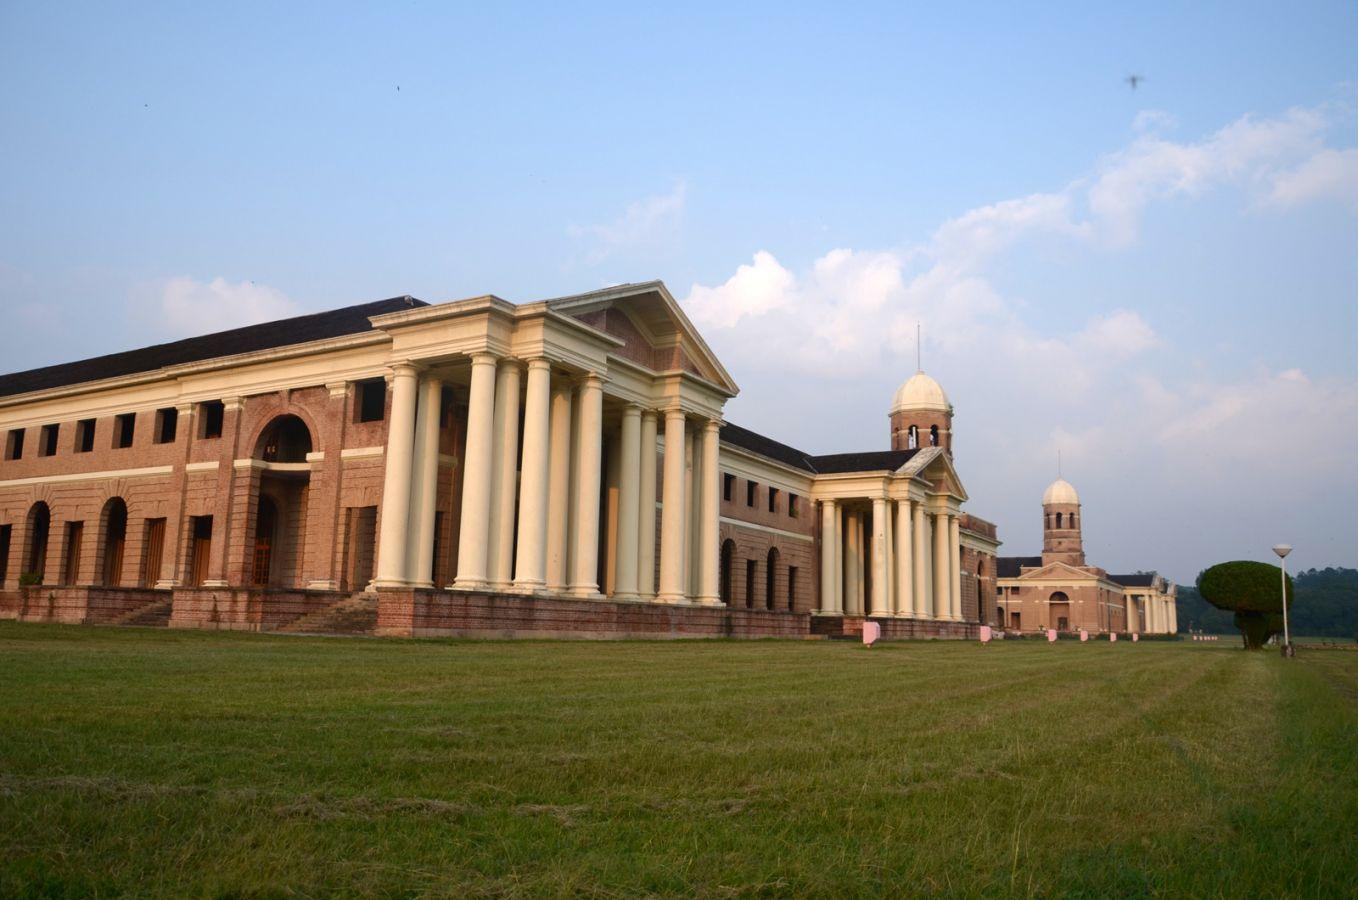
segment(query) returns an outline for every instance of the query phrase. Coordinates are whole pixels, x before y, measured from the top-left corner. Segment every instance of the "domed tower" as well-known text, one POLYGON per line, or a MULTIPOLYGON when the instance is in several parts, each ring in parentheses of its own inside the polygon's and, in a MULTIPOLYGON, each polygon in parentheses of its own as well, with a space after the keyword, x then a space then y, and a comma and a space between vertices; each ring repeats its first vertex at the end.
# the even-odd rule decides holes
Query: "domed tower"
POLYGON ((1059 477, 1045 491, 1042 502, 1044 519, 1043 528, 1044 540, 1042 557, 1044 566, 1058 561, 1077 567, 1085 566, 1081 529, 1082 525, 1079 498, 1074 486, 1059 477))
POLYGON ((890 414, 891 432, 891 449, 896 450, 939 446, 952 456, 952 430, 953 408, 940 385, 923 371, 919 371, 897 389, 890 414))

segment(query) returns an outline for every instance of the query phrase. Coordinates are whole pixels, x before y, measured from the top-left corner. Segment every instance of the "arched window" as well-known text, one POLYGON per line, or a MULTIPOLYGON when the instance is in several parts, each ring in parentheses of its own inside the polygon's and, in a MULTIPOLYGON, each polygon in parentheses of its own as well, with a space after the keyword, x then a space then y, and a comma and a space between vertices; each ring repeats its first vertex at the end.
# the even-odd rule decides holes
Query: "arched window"
POLYGON ((101 516, 103 549, 103 553, 101 561, 100 584, 109 587, 120 587, 126 541, 128 513, 125 501, 119 497, 114 497, 106 502, 101 516))
POLYGON ((919 440, 918 427, 914 425, 910 425, 908 430, 907 449, 916 449, 919 445, 919 440))
POLYGON ((719 588, 721 600, 728 606, 732 605, 733 600, 732 593, 732 572, 734 559, 735 545, 733 541, 729 539, 722 543, 720 561, 720 584, 719 588))
POLYGON ((766 609, 772 611, 775 607, 775 577, 779 556, 777 548, 771 548, 768 553, 766 564, 766 609))
POLYGON ((39 501, 30 508, 27 518, 28 544, 23 574, 38 577, 36 582, 41 585, 46 567, 51 519, 51 512, 47 502, 39 501))
POLYGON ((261 434, 255 457, 266 462, 279 462, 288 463, 305 462, 307 454, 313 450, 313 442, 308 428, 300 418, 294 415, 282 415, 273 420, 261 434))
POLYGON ((1060 512, 1056 512, 1056 528, 1062 528, 1063 522, 1063 514, 1060 512))
POLYGON ((937 425, 930 426, 930 446, 939 446, 939 430, 937 425))

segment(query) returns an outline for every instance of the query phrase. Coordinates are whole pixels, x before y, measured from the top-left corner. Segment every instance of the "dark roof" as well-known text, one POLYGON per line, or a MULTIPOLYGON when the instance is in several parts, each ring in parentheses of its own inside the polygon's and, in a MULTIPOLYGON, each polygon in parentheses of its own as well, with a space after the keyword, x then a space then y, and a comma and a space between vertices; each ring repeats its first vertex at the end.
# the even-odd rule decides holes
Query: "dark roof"
POLYGON ((308 315, 259 324, 119 353, 0 376, 0 397, 153 371, 166 367, 361 333, 372 330, 369 317, 425 306, 424 302, 407 295, 308 315))
POLYGON ((1125 587, 1152 587, 1157 576, 1156 573, 1143 573, 1119 575, 1112 575, 1108 576, 1111 581, 1125 587))
POLYGON ((919 449, 909 449, 824 455, 812 457, 812 464, 818 474, 829 474, 885 470, 894 471, 898 469, 918 453, 919 449))
POLYGON ((831 474, 885 470, 896 471, 917 453, 919 449, 835 454, 814 456, 741 427, 728 423, 721 427, 720 439, 727 443, 750 451, 812 474, 831 474))
POLYGON ((1040 567, 1042 563, 1042 556, 1036 556, 1024 557, 1012 556, 1010 557, 997 557, 996 561, 997 575, 1001 578, 1014 578, 1020 576, 1022 568, 1040 567))
POLYGON ((726 423, 720 429, 720 440, 727 443, 810 473, 815 473, 816 469, 812 467, 809 455, 801 451, 731 423, 726 423))

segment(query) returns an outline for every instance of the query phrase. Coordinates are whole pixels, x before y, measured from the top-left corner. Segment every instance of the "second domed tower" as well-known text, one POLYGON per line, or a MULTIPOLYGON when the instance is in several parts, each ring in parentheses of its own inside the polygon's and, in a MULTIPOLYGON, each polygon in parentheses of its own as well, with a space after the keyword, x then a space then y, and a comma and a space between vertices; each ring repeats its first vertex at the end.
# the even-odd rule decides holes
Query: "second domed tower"
POLYGON ((939 383, 922 371, 919 371, 897 389, 890 412, 891 434, 891 449, 898 450, 937 446, 943 448, 951 457, 953 408, 939 383))
POLYGON ((1082 538, 1082 526, 1079 497, 1074 487, 1063 479, 1059 478, 1046 489, 1042 499, 1044 521, 1043 526, 1044 543, 1042 556, 1044 566, 1054 562, 1062 562, 1079 568, 1085 565, 1082 538))

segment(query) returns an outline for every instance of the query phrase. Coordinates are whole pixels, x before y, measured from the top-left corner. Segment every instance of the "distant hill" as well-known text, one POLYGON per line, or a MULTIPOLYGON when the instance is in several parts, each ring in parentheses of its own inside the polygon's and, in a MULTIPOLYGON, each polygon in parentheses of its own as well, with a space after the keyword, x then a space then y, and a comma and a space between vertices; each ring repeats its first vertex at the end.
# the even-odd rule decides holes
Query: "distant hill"
MULTIPOLYGON (((1294 575, 1295 598, 1291 612, 1290 628, 1294 635, 1358 638, 1358 569, 1337 568, 1309 569, 1294 575)), ((1236 634, 1231 613, 1219 610, 1204 601, 1193 587, 1181 585, 1177 593, 1179 626, 1181 631, 1192 629, 1218 634, 1236 634)))

